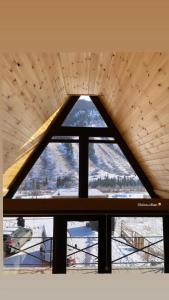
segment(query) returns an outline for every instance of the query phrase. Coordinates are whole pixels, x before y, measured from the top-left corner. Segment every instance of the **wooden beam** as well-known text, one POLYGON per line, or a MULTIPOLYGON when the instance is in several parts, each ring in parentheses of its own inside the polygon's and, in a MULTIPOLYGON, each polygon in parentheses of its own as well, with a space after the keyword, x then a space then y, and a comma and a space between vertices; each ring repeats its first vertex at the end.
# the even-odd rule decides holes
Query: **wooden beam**
POLYGON ((122 151, 132 167, 142 183, 151 197, 155 197, 158 198, 158 196, 154 191, 153 187, 151 183, 145 174, 143 170, 134 156, 134 155, 125 142, 122 136, 117 128, 113 122, 112 118, 111 118, 101 101, 99 97, 95 96, 91 96, 91 98, 93 102, 97 108, 99 112, 109 128, 112 130, 112 133, 122 151))
POLYGON ((48 199, 4 199, 3 206, 4 216, 16 216, 14 215, 29 216, 47 216, 57 214, 83 214, 87 213, 98 214, 107 213, 105 214, 122 215, 136 215, 145 216, 146 214, 154 216, 161 216, 169 214, 169 199, 160 199, 156 198, 150 199, 130 199, 97 198, 58 198, 56 199, 50 198, 48 199))

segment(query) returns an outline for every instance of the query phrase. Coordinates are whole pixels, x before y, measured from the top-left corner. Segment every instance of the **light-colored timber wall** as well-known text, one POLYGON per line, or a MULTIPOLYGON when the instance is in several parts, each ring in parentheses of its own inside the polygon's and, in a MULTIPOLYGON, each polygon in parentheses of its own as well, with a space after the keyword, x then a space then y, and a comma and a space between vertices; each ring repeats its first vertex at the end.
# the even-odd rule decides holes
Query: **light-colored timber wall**
POLYGON ((90 52, 78 53, 54 52, 56 53, 23 53, 15 54, 9 53, 2 55, 0 60, 2 73, 1 88, 1 113, 3 125, 3 148, 4 174, 4 187, 6 188, 29 153, 35 147, 46 127, 42 125, 57 111, 66 100, 69 94, 92 94, 99 95, 126 142, 132 151, 159 195, 164 198, 169 197, 169 53, 158 52, 138 53, 113 52, 95 53, 90 52))

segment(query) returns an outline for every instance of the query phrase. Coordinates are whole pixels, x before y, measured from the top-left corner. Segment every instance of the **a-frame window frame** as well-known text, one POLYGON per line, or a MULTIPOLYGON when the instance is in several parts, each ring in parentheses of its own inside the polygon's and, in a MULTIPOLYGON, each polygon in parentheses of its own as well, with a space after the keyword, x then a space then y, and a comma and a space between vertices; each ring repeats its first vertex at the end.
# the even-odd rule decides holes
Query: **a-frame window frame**
MULTIPOLYGON (((144 172, 134 157, 132 153, 123 139, 120 133, 114 124, 112 120, 101 101, 99 96, 90 96, 90 97, 97 109, 105 123, 108 127, 70 127, 62 126, 64 121, 78 100, 80 96, 76 95, 77 96, 70 96, 66 104, 62 108, 59 114, 54 119, 39 144, 35 149, 12 182, 9 187, 9 189, 4 199, 11 199, 14 195, 22 182, 41 154, 45 148, 49 143, 54 143, 60 142, 59 136, 79 136, 79 140, 73 141, 79 143, 79 198, 88 198, 88 155, 89 143, 93 142, 97 143, 88 139, 91 137, 112 137, 115 139, 112 141, 107 141, 110 143, 114 143, 118 144, 124 155, 130 164, 140 180, 143 185, 151 197, 156 197, 151 184, 144 172), (54 141, 52 138, 53 136, 58 136, 54 141)), ((65 138, 64 142, 73 142, 69 138, 65 138)), ((99 142, 107 143, 105 140, 99 142)))

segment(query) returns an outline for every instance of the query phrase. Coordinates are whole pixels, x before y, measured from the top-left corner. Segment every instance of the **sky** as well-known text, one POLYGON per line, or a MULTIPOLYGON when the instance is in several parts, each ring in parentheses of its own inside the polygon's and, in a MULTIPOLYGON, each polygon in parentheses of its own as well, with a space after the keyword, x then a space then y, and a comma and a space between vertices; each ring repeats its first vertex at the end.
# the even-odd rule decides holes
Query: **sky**
POLYGON ((78 98, 81 99, 88 101, 91 101, 91 98, 89 96, 85 95, 82 95, 78 98))

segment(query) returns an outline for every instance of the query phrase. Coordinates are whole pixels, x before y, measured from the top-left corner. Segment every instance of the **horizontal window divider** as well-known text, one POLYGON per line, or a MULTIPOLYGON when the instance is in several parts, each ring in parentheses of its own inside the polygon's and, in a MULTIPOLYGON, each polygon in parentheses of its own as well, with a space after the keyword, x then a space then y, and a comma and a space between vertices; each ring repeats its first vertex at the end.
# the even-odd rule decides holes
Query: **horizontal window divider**
POLYGON ((75 140, 77 139, 72 140, 74 139, 70 140, 72 139, 52 139, 48 142, 51 143, 79 143, 79 139, 75 140))
POLYGON ((90 127, 60 127, 53 129, 52 134, 52 135, 67 136, 80 136, 97 137, 114 137, 113 134, 113 130, 110 128, 106 128, 102 127, 98 128, 90 127))
MULTIPOLYGON (((79 143, 79 139, 75 140, 77 139, 52 139, 48 142, 51 143, 79 143)), ((92 143, 105 144, 117 144, 117 141, 115 140, 90 140, 89 138, 88 143, 92 143)))

